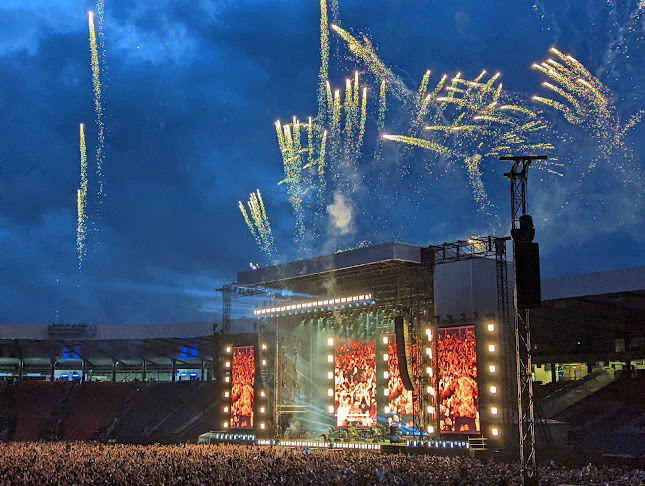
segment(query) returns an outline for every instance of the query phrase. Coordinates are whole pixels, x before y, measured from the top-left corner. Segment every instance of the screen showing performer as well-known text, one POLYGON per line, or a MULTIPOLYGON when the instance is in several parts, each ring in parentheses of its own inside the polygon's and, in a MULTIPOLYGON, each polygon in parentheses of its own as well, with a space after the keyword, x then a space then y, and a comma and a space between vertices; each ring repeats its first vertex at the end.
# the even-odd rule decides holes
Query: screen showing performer
POLYGON ((437 348, 439 391, 440 423, 441 434, 475 434, 480 432, 479 407, 475 326, 461 326, 459 327, 437 329, 437 348))
POLYGON ((351 339, 344 343, 339 343, 335 348, 335 402, 337 426, 342 427, 352 426, 371 427, 376 426, 376 373, 375 340, 356 341, 351 339))
POLYGON ((413 392, 405 388, 401 376, 397 353, 397 344, 395 341, 395 335, 388 336, 388 387, 389 407, 392 421, 409 427, 413 426, 413 392))
POLYGON ((231 414, 230 427, 237 429, 253 428, 254 387, 255 373, 254 346, 244 346, 242 347, 234 347, 233 352, 232 371, 231 414))

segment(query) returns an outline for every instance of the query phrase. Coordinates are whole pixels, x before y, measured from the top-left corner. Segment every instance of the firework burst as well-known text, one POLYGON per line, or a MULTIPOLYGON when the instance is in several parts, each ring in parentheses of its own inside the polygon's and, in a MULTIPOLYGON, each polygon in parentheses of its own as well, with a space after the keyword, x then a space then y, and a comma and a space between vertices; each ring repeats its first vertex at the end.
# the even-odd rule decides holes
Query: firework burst
POLYGON ((556 99, 543 96, 533 96, 534 101, 559 111, 570 124, 578 126, 588 132, 597 142, 600 156, 591 161, 583 176, 596 167, 597 163, 601 160, 614 167, 621 173, 625 182, 629 182, 635 167, 626 167, 633 164, 633 158, 625 143, 625 136, 641 119, 643 110, 631 116, 627 123, 623 125, 615 107, 611 91, 597 78, 590 73, 585 66, 572 56, 564 54, 553 47, 550 52, 555 56, 541 63, 535 63, 532 67, 547 76, 551 80, 543 82, 543 86, 556 95, 556 99))
POLYGON ((258 189, 255 193, 251 193, 247 203, 248 211, 242 202, 238 202, 238 206, 247 225, 261 250, 271 259, 275 254, 274 241, 266 210, 260 191, 258 189))

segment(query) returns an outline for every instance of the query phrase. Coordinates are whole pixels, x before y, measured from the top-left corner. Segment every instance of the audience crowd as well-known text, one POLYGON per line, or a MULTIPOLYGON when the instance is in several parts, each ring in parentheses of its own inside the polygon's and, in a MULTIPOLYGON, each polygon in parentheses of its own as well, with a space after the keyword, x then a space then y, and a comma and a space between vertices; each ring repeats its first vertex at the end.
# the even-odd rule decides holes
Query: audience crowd
MULTIPOLYGON (((520 485, 519 465, 497 462, 483 462, 473 458, 327 450, 304 451, 300 449, 234 445, 109 445, 86 443, 0 443, 0 485, 269 485, 449 485, 520 485)), ((579 469, 559 467, 552 463, 539 471, 541 485, 645 485, 645 471, 618 467, 609 468, 589 466, 579 469)))

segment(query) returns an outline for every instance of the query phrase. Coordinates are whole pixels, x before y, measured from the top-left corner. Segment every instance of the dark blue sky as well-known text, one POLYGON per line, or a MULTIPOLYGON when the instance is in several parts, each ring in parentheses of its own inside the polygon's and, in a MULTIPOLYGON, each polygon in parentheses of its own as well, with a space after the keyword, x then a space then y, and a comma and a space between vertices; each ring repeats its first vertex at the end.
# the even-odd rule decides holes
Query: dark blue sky
MULTIPOLYGON (((348 204, 353 223, 350 233, 335 234, 322 211, 319 235, 299 244, 293 242, 295 219, 288 200, 273 122, 317 115, 316 89, 320 64, 319 3, 314 1, 211 1, 105 2, 105 53, 101 63, 106 134, 105 157, 105 196, 97 218, 95 158, 97 142, 86 12, 97 9, 93 1, 8 0, 0 8, 0 323, 90 322, 100 324, 135 324, 218 319, 222 303, 213 290, 230 281, 251 262, 270 263, 255 243, 236 206, 256 189, 262 190, 281 261, 393 239, 423 245, 464 239, 472 235, 508 234, 510 205, 503 164, 490 158, 482 161, 483 181, 502 227, 477 209, 464 167, 455 164, 437 181, 429 177, 424 153, 415 153, 413 167, 402 177, 398 149, 387 146, 377 167, 367 154, 362 160, 360 186, 348 204), (86 123, 89 181, 87 256, 79 273, 76 249, 76 194, 79 184, 78 123, 86 123)), ((339 1, 340 24, 354 35, 368 34, 382 60, 414 91, 426 70, 432 69, 431 86, 445 73, 473 79, 483 69, 501 72, 504 87, 529 102, 532 94, 548 95, 540 83, 546 79, 530 66, 547 58, 552 45, 580 60, 612 93, 616 112, 623 123, 645 104, 644 14, 636 2, 547 1, 339 1)), ((640 176, 645 155, 645 130, 641 123, 625 137, 627 151, 600 163, 579 183, 581 175, 598 154, 599 143, 589 130, 568 124, 558 111, 545 109, 560 162, 566 162, 562 178, 537 170, 530 174, 529 201, 541 247, 543 277, 551 277, 643 265, 643 188, 640 176), (627 165, 631 183, 614 165, 627 165)), ((343 89, 345 78, 358 68, 374 100, 379 90, 364 65, 354 61, 337 35, 330 33, 331 85, 343 89)), ((385 130, 403 134, 399 118, 403 109, 392 98, 385 130)), ((369 129, 364 146, 374 148, 375 131, 369 129)), ((372 109, 366 126, 375 128, 372 109)))

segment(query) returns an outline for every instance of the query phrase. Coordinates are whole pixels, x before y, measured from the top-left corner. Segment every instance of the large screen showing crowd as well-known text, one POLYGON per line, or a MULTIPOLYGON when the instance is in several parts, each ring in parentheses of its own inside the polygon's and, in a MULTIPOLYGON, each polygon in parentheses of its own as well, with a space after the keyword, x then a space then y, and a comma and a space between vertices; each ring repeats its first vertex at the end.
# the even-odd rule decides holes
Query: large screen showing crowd
POLYGON ((401 376, 397 352, 397 346, 394 335, 388 337, 388 385, 389 409, 393 421, 411 427, 413 426, 413 393, 405 388, 401 376))
POLYGON ((231 414, 230 427, 238 429, 253 428, 254 387, 255 381, 255 369, 254 346, 244 346, 242 347, 235 347, 233 351, 232 373, 231 414))
POLYGON ((479 408, 479 398, 477 378, 477 360, 475 330, 475 326, 460 326, 460 327, 437 329, 437 347, 439 390, 440 424, 441 433, 452 434, 474 434, 480 432, 479 408))
POLYGON ((337 426, 342 427, 350 426, 371 427, 376 426, 376 364, 375 341, 371 340, 356 341, 351 339, 343 343, 339 343, 335 348, 335 405, 337 426))

